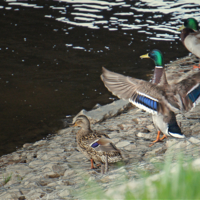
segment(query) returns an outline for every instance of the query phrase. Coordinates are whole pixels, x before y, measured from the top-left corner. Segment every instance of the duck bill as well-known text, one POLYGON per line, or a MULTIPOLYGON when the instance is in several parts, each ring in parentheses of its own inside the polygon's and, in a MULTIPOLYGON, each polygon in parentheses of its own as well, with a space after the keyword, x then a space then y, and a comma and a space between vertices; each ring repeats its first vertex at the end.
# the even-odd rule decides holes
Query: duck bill
POLYGON ((71 127, 76 127, 77 125, 77 123, 72 123, 68 125, 71 127))
POLYGON ((176 30, 179 31, 180 31, 184 29, 186 27, 183 25, 178 29, 176 30))
POLYGON ((148 52, 147 54, 141 55, 140 58, 150 58, 148 52))

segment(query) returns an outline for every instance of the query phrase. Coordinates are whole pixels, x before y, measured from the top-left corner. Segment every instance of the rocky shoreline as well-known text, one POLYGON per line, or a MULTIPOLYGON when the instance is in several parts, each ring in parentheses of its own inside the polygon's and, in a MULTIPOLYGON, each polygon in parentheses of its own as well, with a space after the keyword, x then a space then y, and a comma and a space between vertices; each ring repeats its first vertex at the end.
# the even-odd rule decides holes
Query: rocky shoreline
MULTIPOLYGON (((130 186, 134 188, 137 181, 141 179, 141 174, 137 171, 143 171, 155 174, 157 169, 154 166, 155 163, 163 163, 168 155, 171 155, 172 159, 176 160, 176 155, 178 151, 184 153, 185 159, 190 158, 195 163, 199 163, 200 157, 200 105, 190 112, 182 114, 177 114, 177 120, 181 127, 182 131, 186 136, 188 140, 182 139, 168 138, 164 142, 155 144, 151 147, 148 146, 156 137, 156 131, 153 125, 151 116, 147 113, 130 105, 127 101, 119 100, 107 105, 101 106, 91 111, 82 110, 79 114, 85 114, 90 120, 92 124, 91 128, 98 131, 102 131, 109 135, 112 140, 121 151, 125 162, 121 166, 117 165, 109 165, 109 172, 106 174, 101 174, 100 169, 90 170, 90 161, 86 158, 78 151, 75 139, 75 135, 78 129, 76 128, 68 128, 61 130, 53 137, 45 140, 41 140, 32 144, 24 144, 22 148, 10 154, 2 156, 0 160, 1 171, 0 176, 0 199, 75 199, 82 199, 80 192, 84 187, 88 181, 93 181, 98 183, 106 192, 106 194, 115 199, 116 195, 123 200, 123 191, 121 194, 122 186, 116 186, 119 179, 123 180, 125 177, 130 186), (118 187, 116 194, 116 187, 118 187)), ((197 71, 192 69, 193 63, 198 63, 198 59, 193 56, 189 56, 175 61, 166 66, 167 77, 170 82, 181 79, 197 71)), ((200 163, 198 165, 200 170, 200 163)))

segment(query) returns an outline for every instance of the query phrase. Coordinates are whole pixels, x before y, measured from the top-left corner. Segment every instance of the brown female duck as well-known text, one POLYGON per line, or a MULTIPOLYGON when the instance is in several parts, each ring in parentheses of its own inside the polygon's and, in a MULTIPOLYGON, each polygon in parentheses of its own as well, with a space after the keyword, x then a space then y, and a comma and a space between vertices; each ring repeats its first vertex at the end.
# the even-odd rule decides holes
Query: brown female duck
MULTIPOLYGON (((82 128, 77 132, 76 137, 77 144, 80 151, 87 157, 91 160, 91 169, 95 168, 94 167, 93 162, 99 162, 103 163, 107 166, 108 163, 114 163, 119 161, 122 160, 122 156, 120 150, 116 148, 116 147, 112 142, 108 136, 108 135, 94 131, 91 130, 90 126, 90 122, 86 116, 82 115, 81 115, 77 117, 75 123, 71 126, 77 126, 82 128)), ((107 169, 104 170, 107 171, 107 169)))

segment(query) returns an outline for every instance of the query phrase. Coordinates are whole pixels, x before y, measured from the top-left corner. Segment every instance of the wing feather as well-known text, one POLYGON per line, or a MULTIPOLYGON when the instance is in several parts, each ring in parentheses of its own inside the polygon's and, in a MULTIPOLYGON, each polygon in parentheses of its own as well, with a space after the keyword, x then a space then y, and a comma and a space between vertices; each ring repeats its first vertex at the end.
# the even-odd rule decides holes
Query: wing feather
POLYGON ((180 105, 180 110, 183 110, 188 111, 195 107, 200 101, 200 72, 197 73, 184 79, 178 83, 174 85, 174 91, 181 96, 182 101, 182 105, 180 105))
POLYGON ((131 103, 140 108, 150 113, 152 113, 163 112, 159 109, 161 108, 160 103, 161 100, 162 102, 163 95, 163 91, 157 87, 153 84, 149 82, 138 79, 133 78, 116 73, 108 70, 103 67, 102 69, 103 71, 101 78, 108 90, 112 92, 112 93, 120 98, 129 100, 131 103))

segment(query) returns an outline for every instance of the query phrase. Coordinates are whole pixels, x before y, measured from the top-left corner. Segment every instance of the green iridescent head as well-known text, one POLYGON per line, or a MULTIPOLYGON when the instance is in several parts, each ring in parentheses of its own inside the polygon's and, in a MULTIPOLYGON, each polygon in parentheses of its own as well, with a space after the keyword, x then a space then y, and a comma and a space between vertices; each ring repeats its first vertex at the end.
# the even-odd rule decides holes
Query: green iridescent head
POLYGON ((199 27, 198 26, 198 21, 197 23, 196 19, 192 18, 187 18, 189 19, 185 20, 184 25, 186 28, 189 28, 197 31, 199 27))
POLYGON ((150 59, 154 60, 155 64, 155 66, 163 66, 164 64, 163 56, 160 50, 156 49, 153 50, 147 54, 140 56, 140 58, 152 58, 150 59))
POLYGON ((194 30, 194 31, 198 31, 198 29, 199 29, 197 20, 193 18, 189 18, 184 21, 184 25, 183 25, 177 30, 180 31, 184 29, 184 28, 188 28, 194 30))

